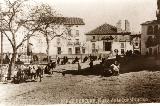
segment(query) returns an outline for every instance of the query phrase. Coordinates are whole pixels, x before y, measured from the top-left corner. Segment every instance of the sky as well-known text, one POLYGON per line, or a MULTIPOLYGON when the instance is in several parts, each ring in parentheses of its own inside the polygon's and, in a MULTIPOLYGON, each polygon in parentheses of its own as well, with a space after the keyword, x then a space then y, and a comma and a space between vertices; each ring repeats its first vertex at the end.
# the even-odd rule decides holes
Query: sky
POLYGON ((105 23, 107 23, 116 26, 116 23, 120 20, 129 20, 131 27, 131 31, 136 33, 141 32, 141 26, 140 24, 146 21, 148 21, 156 19, 157 0, 29 0, 31 4, 46 3, 48 4, 59 13, 63 15, 61 16, 68 17, 76 17, 83 18, 83 19, 85 23, 85 31, 86 33, 105 23))
MULTIPOLYGON (((86 33, 105 23, 107 23, 116 26, 116 23, 120 20, 125 20, 125 19, 129 21, 131 25, 131 31, 134 33, 139 33, 141 30, 141 26, 140 24, 146 21, 150 21, 156 19, 157 0, 30 0, 31 5, 36 5, 39 3, 46 3, 50 5, 53 9, 57 10, 57 12, 61 14, 65 17, 79 17, 84 19, 85 24, 84 28, 86 33)), ((6 49, 8 48, 9 50, 9 47, 6 47, 6 49)), ((0 1, 1 3, 2 1, 0 0, 0 1)))
POLYGON ((91 30, 95 29, 96 27, 105 23, 107 23, 115 26, 118 21, 121 20, 125 20, 125 19, 129 20, 129 21, 131 25, 131 31, 136 32, 140 32, 141 30, 141 26, 140 24, 146 21, 148 21, 156 19, 157 0, 33 0, 36 2, 40 2, 47 3, 53 7, 55 9, 61 14, 64 16, 71 17, 78 17, 83 18, 86 25, 85 26, 85 31, 88 32, 91 30))

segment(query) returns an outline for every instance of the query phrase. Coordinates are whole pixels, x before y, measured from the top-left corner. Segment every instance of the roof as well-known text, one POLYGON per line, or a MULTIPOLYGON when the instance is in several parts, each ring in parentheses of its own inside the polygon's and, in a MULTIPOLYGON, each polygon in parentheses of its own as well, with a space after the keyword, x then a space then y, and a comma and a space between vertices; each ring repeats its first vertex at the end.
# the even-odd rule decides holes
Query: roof
POLYGON ((126 35, 131 33, 129 32, 119 32, 117 31, 117 27, 110 25, 106 23, 102 25, 91 31, 86 34, 87 35, 123 35, 121 34, 126 35))
POLYGON ((72 17, 42 17, 40 21, 44 22, 44 23, 48 22, 46 23, 54 23, 58 24, 71 25, 85 25, 85 24, 82 18, 72 17))
POLYGON ((65 21, 64 24, 67 25, 85 25, 85 24, 82 18, 72 17, 65 17, 65 21))
POLYGON ((160 24, 160 21, 158 20, 153 20, 151 21, 147 21, 141 24, 142 25, 151 25, 156 24, 160 24))

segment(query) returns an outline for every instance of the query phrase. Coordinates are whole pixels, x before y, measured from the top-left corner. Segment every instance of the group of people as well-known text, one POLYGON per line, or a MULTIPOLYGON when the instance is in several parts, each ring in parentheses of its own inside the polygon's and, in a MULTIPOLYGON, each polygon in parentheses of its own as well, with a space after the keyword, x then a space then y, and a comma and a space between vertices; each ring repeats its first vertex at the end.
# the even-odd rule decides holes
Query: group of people
POLYGON ((106 61, 102 63, 102 67, 105 69, 103 70, 104 72, 103 71, 104 76, 108 75, 106 76, 111 75, 116 75, 114 76, 119 75, 120 67, 120 62, 116 60, 106 60, 106 61))
POLYGON ((68 61, 68 57, 66 56, 64 56, 62 60, 62 62, 60 58, 59 56, 57 59, 57 63, 59 66, 60 62, 61 61, 61 65, 65 65, 68 61))
MULTIPOLYGON (((64 56, 61 60, 59 56, 57 59, 57 64, 59 65, 61 62, 61 65, 65 65, 65 64, 69 63, 69 58, 66 56, 64 56)), ((74 63, 79 62, 79 58, 76 56, 74 60, 73 59, 72 64, 76 64, 74 63)))
MULTIPOLYGON (((16 83, 25 82, 29 80, 31 81, 35 81, 35 80, 39 79, 40 83, 42 80, 43 75, 44 71, 44 67, 46 66, 38 65, 15 65, 11 72, 12 72, 11 76, 13 83, 16 83)), ((6 81, 8 76, 8 70, 9 66, 8 64, 4 64, 6 65, 2 65, 0 68, 0 72, 1 78, 2 81, 6 81)))
POLYGON ((38 79, 39 79, 40 83, 42 80, 42 78, 44 70, 44 66, 38 65, 17 65, 16 67, 15 65, 13 77, 13 81, 14 83, 18 83, 23 82, 29 80, 34 81, 38 79))
POLYGON ((121 64, 117 61, 114 62, 114 63, 110 65, 110 67, 109 71, 110 71, 112 75, 119 75, 120 65, 121 64))
POLYGON ((91 69, 93 69, 93 62, 98 59, 99 60, 101 60, 101 63, 104 69, 103 71, 105 72, 102 74, 111 75, 119 75, 120 68, 120 64, 119 60, 120 62, 120 57, 118 56, 116 56, 116 59, 113 59, 109 60, 105 58, 102 58, 101 55, 97 58, 97 56, 90 56, 90 60, 89 64, 91 69))
POLYGON ((8 75, 7 71, 5 70, 8 70, 9 66, 10 65, 5 64, 3 65, 1 65, 0 70, 0 77, 2 81, 6 81, 8 79, 6 79, 8 75))
MULTIPOLYGON (((55 65, 60 63, 60 59, 58 56, 56 63, 54 60, 53 62, 51 61, 46 65, 27 65, 21 64, 23 65, 17 65, 14 67, 14 71, 11 72, 13 72, 12 75, 13 75, 12 78, 14 83, 17 83, 29 80, 29 79, 33 81, 34 80, 35 80, 39 79, 40 83, 42 81, 42 77, 44 73, 47 74, 53 74, 53 69, 57 66, 55 65)), ((88 57, 86 56, 83 60, 83 62, 86 62, 87 60, 91 61, 89 63, 90 68, 93 69, 93 62, 97 59, 101 59, 102 63, 101 61, 102 66, 107 67, 104 69, 105 71, 104 75, 105 74, 119 75, 120 65, 120 63, 118 61, 112 62, 112 64, 108 62, 109 61, 104 59, 106 58, 102 58, 100 57, 98 58, 94 56, 88 56, 88 57), (106 64, 107 61, 109 64, 106 64)), ((1 80, 6 80, 6 79, 8 75, 7 71, 5 70, 8 70, 9 66, 10 65, 6 64, 0 67, 0 78, 4 78, 1 80)), ((79 58, 78 57, 74 57, 76 58, 72 61, 72 64, 78 63, 78 70, 81 70, 81 67, 79 62, 79 58)), ((62 65, 67 63, 68 61, 68 57, 65 56, 61 62, 62 62, 62 65)))
MULTIPOLYGON (((53 70, 56 66, 56 62, 52 61, 51 61, 45 66, 44 71, 44 73, 47 74, 53 74, 53 71, 55 70, 53 70)), ((57 62, 57 64, 58 64, 58 63, 57 62)))

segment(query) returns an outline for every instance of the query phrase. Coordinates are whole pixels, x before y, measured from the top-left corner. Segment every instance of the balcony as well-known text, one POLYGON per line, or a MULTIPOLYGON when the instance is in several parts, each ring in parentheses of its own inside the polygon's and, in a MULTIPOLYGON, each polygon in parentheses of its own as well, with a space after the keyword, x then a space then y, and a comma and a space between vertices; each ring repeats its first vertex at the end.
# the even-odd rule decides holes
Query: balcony
POLYGON ((72 42, 68 42, 67 45, 69 46, 73 46, 74 43, 72 42))
POLYGON ((91 39, 91 42, 96 42, 98 40, 94 39, 91 39))
POLYGON ((70 46, 78 46, 82 43, 78 42, 68 42, 67 45, 70 46))
POLYGON ((79 42, 74 42, 75 47, 76 46, 82 44, 79 42))

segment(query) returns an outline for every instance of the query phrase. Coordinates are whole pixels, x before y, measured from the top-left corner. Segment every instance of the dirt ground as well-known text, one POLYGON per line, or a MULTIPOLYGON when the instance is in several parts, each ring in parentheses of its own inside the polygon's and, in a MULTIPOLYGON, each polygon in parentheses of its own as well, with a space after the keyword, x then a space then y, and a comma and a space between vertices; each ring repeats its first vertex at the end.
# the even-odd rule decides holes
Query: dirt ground
MULTIPOLYGON (((18 84, 10 84, 12 83, 4 84, 0 84, 0 104, 9 105, 24 105, 28 104, 33 105, 39 104, 43 105, 54 104, 61 104, 76 103, 85 104, 90 103, 88 104, 94 103, 92 104, 99 103, 97 104, 106 103, 143 103, 160 102, 160 71, 156 70, 140 70, 136 72, 128 72, 122 73, 118 76, 103 77, 99 75, 79 75, 67 74, 63 77, 61 73, 54 72, 54 75, 49 76, 47 75, 44 76, 42 82, 30 82, 18 84)), ((69 67, 73 69, 74 67, 76 70, 76 66, 70 65, 66 66, 61 66, 57 67, 58 72, 63 71, 69 67)), ((86 67, 86 65, 83 66, 86 67)))

